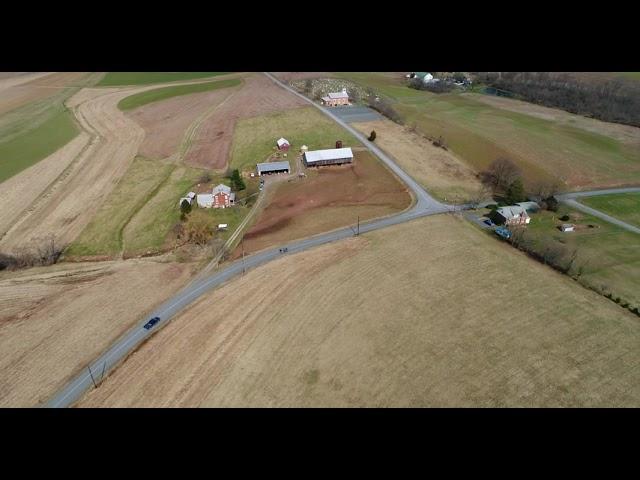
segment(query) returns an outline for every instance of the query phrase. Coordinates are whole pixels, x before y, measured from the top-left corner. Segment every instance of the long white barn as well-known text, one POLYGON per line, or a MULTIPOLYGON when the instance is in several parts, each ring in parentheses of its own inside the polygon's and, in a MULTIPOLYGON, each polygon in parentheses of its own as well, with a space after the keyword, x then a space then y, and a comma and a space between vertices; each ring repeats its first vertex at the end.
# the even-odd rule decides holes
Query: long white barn
POLYGON ((305 166, 313 166, 326 165, 350 163, 353 161, 353 153, 351 148, 346 148, 328 149, 324 150, 308 151, 304 153, 305 166))

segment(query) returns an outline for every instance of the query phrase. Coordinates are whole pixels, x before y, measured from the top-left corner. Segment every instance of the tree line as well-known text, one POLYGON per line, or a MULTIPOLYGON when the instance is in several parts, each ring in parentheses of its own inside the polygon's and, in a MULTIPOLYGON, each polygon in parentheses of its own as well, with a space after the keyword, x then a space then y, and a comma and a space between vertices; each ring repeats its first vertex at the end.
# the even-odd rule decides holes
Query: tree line
POLYGON ((600 82, 586 82, 565 73, 533 72, 475 72, 476 80, 495 88, 510 91, 523 100, 549 107, 559 108, 575 114, 591 117, 605 121, 625 124, 633 126, 640 126, 640 82, 618 78, 600 82))

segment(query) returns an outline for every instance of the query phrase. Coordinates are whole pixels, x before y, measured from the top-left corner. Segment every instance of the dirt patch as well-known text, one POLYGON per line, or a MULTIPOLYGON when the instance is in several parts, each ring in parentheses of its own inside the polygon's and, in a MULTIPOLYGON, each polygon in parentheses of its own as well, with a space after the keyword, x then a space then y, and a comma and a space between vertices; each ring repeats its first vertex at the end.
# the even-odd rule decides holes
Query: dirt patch
POLYGON ((256 116, 308 105, 305 101, 279 87, 262 74, 255 74, 244 79, 244 85, 225 101, 220 106, 208 119, 203 122, 194 139, 190 150, 185 159, 186 163, 199 168, 216 169, 224 169, 228 162, 235 124, 238 119, 256 116))
POLYGON ((125 262, 65 264, 0 274, 0 400, 0 407, 27 407, 42 404, 60 387, 115 340, 122 333, 167 298, 190 278, 191 264, 162 263, 146 260, 130 260, 125 262))
MULTIPOLYGON (((410 205, 411 197, 405 187, 375 158, 368 152, 355 152, 354 164, 341 166, 327 166, 307 170, 307 177, 302 178, 294 177, 291 181, 280 184, 256 222, 247 232, 244 237, 244 252, 252 252, 287 241, 308 236, 348 225, 355 225, 359 215, 361 221, 402 211, 410 205)), ((236 258, 241 254, 238 248, 232 257, 236 258)))
POLYGON ((208 110, 224 101, 234 90, 228 88, 219 90, 174 97, 163 101, 151 103, 131 111, 127 115, 137 122, 145 131, 145 138, 139 150, 139 154, 148 158, 167 158, 176 152, 182 141, 186 130, 197 118, 208 110))

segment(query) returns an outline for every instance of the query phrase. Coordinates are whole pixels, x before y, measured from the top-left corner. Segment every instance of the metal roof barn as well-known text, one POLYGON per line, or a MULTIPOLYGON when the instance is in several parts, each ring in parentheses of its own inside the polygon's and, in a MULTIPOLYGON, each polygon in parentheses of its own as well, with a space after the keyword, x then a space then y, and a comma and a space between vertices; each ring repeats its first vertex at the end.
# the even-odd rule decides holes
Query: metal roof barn
POLYGON ((290 165, 288 161, 281 161, 279 162, 275 162, 257 163, 257 170, 259 176, 260 176, 266 173, 274 173, 287 171, 285 172, 290 173, 290 165))
POLYGON ((328 149, 324 150, 308 151, 304 153, 305 161, 307 165, 320 165, 346 163, 351 162, 353 158, 353 153, 350 147, 344 148, 328 149))

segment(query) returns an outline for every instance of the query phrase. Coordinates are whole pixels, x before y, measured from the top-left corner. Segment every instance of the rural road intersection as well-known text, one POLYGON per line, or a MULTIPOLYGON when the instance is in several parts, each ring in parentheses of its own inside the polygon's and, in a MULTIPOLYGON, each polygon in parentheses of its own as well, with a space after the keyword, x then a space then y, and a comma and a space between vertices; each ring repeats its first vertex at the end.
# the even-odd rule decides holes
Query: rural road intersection
MULTIPOLYGON (((259 252, 238 260, 202 279, 194 281, 160 306, 123 335, 108 349, 54 395, 44 406, 50 408, 63 408, 73 405, 94 383, 99 383, 110 370, 116 366, 141 344, 175 316, 204 294, 246 271, 285 255, 297 253, 321 245, 354 236, 354 227, 343 228, 259 252), (161 321, 149 330, 142 328, 148 318, 159 316, 161 321), (287 248, 286 253, 281 253, 283 248, 287 248)), ((345 121, 326 109, 300 94, 268 73, 264 74, 281 87, 308 102, 352 134, 399 177, 413 193, 416 202, 411 208, 399 214, 360 224, 360 234, 409 221, 420 217, 467 209, 467 205, 446 205, 433 198, 389 157, 345 121)), ((582 207, 587 208, 575 202, 573 195, 581 196, 581 194, 566 194, 561 196, 564 202, 574 202, 582 207)), ((581 192, 584 197, 591 192, 581 192)), ((610 193, 619 193, 619 189, 610 193)))

